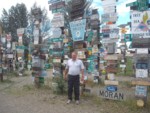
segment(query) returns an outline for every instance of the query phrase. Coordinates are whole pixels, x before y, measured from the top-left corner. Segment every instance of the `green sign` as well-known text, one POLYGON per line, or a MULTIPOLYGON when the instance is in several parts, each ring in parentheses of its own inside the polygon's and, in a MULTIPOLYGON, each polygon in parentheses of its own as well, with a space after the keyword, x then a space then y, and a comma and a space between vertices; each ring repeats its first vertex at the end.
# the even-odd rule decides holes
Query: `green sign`
POLYGON ((137 6, 138 4, 137 0, 136 2, 134 2, 126 4, 126 8, 127 7, 137 6))
POLYGON ((45 69, 50 69, 50 64, 45 64, 45 69))
POLYGON ((51 38, 47 41, 52 42, 62 42, 64 40, 61 38, 51 38))
POLYGON ((60 8, 58 9, 54 9, 53 8, 52 13, 64 12, 64 8, 60 8))
POLYGON ((93 33, 93 31, 90 31, 88 34, 87 42, 88 40, 88 42, 92 41, 93 33))
POLYGON ((16 49, 24 49, 22 50, 27 49, 29 49, 25 46, 16 46, 16 49))
POLYGON ((132 40, 132 35, 130 34, 125 34, 124 37, 125 42, 133 41, 132 40))
POLYGON ((138 4, 138 9, 139 11, 143 11, 148 9, 148 4, 149 6, 148 0, 137 0, 138 4))

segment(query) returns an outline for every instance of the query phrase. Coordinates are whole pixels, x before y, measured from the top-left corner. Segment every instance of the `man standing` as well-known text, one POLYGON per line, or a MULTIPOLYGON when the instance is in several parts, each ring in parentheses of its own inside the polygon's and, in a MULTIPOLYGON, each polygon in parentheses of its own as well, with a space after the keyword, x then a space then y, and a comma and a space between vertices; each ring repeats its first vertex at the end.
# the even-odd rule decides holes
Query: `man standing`
POLYGON ((72 58, 68 60, 65 71, 65 80, 67 80, 67 78, 68 78, 68 99, 67 104, 69 104, 72 100, 72 96, 73 90, 74 88, 74 92, 76 104, 79 104, 79 102, 80 88, 79 90, 80 82, 80 71, 82 75, 82 76, 81 80, 84 81, 84 66, 82 61, 78 59, 77 58, 77 53, 75 52, 72 53, 72 58), (68 75, 68 77, 67 77, 67 73, 68 75))

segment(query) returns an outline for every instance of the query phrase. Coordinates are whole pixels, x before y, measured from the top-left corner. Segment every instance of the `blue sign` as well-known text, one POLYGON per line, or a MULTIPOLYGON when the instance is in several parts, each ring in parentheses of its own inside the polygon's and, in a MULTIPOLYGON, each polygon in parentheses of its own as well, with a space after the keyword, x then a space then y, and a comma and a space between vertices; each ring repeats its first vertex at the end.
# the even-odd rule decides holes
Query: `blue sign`
POLYGON ((85 29, 86 25, 86 19, 81 19, 83 20, 79 20, 71 22, 70 21, 71 34, 72 32, 73 41, 80 41, 84 40, 85 29))
POLYGON ((107 86, 106 89, 108 91, 114 92, 117 91, 117 86, 107 86))

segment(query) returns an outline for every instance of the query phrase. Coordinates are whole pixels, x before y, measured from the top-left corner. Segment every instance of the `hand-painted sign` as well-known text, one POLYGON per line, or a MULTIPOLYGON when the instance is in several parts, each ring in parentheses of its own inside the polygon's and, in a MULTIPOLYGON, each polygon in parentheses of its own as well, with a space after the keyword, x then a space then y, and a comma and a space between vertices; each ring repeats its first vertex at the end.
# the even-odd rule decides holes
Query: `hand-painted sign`
POLYGON ((118 92, 114 92, 102 90, 101 89, 99 93, 100 97, 108 99, 117 100, 124 100, 125 99, 125 95, 122 93, 118 92))
POLYGON ((86 25, 86 19, 81 19, 83 20, 79 20, 71 22, 70 21, 71 34, 72 32, 73 41, 80 41, 84 40, 85 29, 86 25))
POLYGON ((150 36, 150 11, 138 12, 140 11, 132 11, 131 14, 131 20, 132 18, 131 23, 132 29, 131 27, 132 37, 135 38, 149 38, 150 36))

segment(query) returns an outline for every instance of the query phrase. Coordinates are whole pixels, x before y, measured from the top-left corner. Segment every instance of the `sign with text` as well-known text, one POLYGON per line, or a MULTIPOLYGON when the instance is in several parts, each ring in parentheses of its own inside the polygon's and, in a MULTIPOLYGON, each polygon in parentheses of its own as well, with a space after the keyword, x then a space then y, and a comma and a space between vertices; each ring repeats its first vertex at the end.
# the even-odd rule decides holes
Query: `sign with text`
POLYGON ((109 22, 116 22, 118 18, 117 13, 105 13, 107 14, 102 14, 101 19, 102 23, 109 22))
POLYGON ((139 86, 137 85, 136 87, 135 96, 140 97, 147 97, 147 86, 139 86))
POLYGON ((137 0, 138 4, 138 10, 141 11, 147 10, 149 6, 148 7, 149 3, 149 0, 137 0))
POLYGON ((131 29, 132 37, 135 38, 149 38, 150 36, 150 11, 138 12, 140 11, 131 11, 131 27, 132 25, 131 29))
POLYGON ((83 20, 79 20, 71 22, 70 21, 71 34, 72 32, 73 41, 80 41, 84 40, 85 29, 86 25, 86 19, 81 19, 83 20))
POLYGON ((125 34, 124 37, 125 42, 133 41, 132 40, 131 34, 125 34))
POLYGON ((51 26, 54 27, 63 27, 64 25, 64 14, 60 13, 56 13, 55 15, 54 13, 54 16, 51 22, 51 26))
POLYGON ((125 99, 125 95, 123 93, 117 92, 108 91, 104 90, 100 90, 99 95, 100 97, 108 99, 117 100, 124 100, 125 99))

